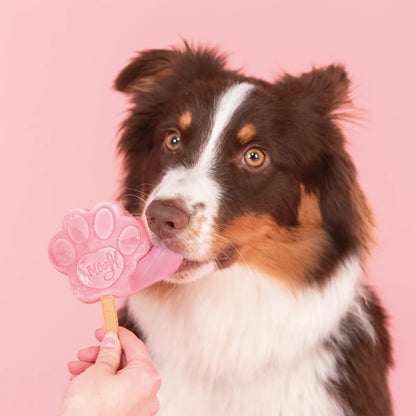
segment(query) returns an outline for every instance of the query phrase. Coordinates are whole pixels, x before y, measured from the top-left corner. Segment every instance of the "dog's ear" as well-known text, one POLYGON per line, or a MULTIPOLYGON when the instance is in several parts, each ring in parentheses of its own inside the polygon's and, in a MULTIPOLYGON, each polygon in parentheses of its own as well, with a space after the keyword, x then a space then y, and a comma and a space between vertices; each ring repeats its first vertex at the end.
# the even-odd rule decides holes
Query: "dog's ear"
POLYGON ((208 79, 231 74, 237 75, 238 71, 230 71, 225 68, 226 62, 226 57, 218 53, 215 48, 199 47, 193 47, 186 43, 183 48, 161 49, 147 50, 140 53, 120 72, 115 81, 114 84, 116 90, 127 93, 152 93, 163 87, 165 89, 173 89, 180 83, 185 83, 197 79, 208 79))
POLYGON ((120 72, 115 81, 114 84, 116 90, 127 93, 134 92, 149 92, 160 80, 173 74, 175 62, 175 51, 162 49, 156 50, 142 51, 137 57, 133 58, 129 64, 120 72))
POLYGON ((285 145, 295 160, 294 166, 301 166, 301 181, 307 191, 318 196, 324 229, 332 239, 335 248, 342 254, 350 252, 358 247, 365 250, 371 246, 373 221, 371 213, 357 180, 355 167, 345 147, 345 138, 342 130, 334 120, 355 118, 355 110, 349 97, 350 81, 344 67, 340 65, 332 65, 322 68, 316 68, 299 76, 285 75, 275 84, 281 112, 291 120, 291 135, 287 133, 285 145))
MULTIPOLYGON (((280 121, 280 125, 291 125, 285 130, 286 139, 282 144, 293 157, 292 161, 294 165, 302 166, 303 172, 314 168, 320 164, 324 155, 329 155, 343 151, 344 143, 344 138, 341 126, 336 122, 340 119, 349 119, 350 112, 354 116, 354 109, 349 97, 350 81, 344 67, 340 65, 332 65, 322 68, 315 68, 298 76, 286 74, 275 83, 276 109, 276 116, 280 121)), ((288 158, 287 163, 292 162, 288 158)))
POLYGON ((304 73, 299 76, 294 76, 286 74, 276 83, 276 87, 279 93, 291 101, 293 105, 306 110, 314 112, 321 116, 329 116, 332 118, 337 118, 338 111, 342 111, 346 106, 350 106, 351 102, 349 97, 350 81, 345 68, 341 65, 337 65, 333 64, 322 68, 313 68, 310 72, 304 73))

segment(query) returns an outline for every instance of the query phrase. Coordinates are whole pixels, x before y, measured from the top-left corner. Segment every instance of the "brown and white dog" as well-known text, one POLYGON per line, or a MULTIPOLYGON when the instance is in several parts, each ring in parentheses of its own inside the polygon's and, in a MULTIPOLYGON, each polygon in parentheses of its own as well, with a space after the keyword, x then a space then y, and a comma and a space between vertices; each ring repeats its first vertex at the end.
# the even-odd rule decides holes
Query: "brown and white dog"
POLYGON ((344 136, 337 122, 344 107, 350 103, 348 95, 350 83, 344 68, 338 65, 315 69, 298 77, 287 75, 273 83, 245 76, 241 72, 227 69, 225 59, 214 50, 185 46, 181 49, 149 50, 141 53, 120 73, 115 82, 116 89, 128 94, 132 105, 123 126, 119 147, 124 163, 125 175, 122 188, 126 209, 145 221, 154 244, 161 244, 185 256, 177 274, 130 297, 120 321, 143 338, 162 377, 159 414, 165 416, 243 416, 248 415, 319 416, 332 415, 387 416, 392 414, 387 377, 392 358, 384 311, 364 278, 365 263, 372 241, 373 220, 350 157, 346 151, 344 136))

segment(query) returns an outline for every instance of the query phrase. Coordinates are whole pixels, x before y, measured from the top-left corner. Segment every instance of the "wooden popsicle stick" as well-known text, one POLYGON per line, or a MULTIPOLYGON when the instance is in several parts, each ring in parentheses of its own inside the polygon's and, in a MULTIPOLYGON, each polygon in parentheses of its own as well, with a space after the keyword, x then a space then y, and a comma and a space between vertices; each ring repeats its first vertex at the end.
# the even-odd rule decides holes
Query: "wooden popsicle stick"
POLYGON ((119 335, 119 328, 118 323, 117 312, 115 304, 115 300, 114 296, 110 295, 105 296, 101 297, 101 301, 103 312, 105 328, 105 332, 113 332, 119 335))

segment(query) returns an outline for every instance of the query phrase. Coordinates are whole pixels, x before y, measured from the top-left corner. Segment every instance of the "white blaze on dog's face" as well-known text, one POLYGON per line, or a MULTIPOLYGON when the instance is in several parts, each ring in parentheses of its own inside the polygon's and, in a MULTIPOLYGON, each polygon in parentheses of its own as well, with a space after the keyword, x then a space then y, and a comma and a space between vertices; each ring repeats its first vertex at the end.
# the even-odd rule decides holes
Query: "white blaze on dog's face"
MULTIPOLYGON (((165 239, 165 245, 182 253, 188 261, 181 267, 180 278, 186 277, 193 280, 216 268, 215 262, 212 258, 211 249, 216 236, 215 220, 218 214, 222 192, 221 185, 212 174, 222 147, 220 143, 224 138, 224 133, 231 120, 245 100, 250 91, 254 86, 248 83, 239 83, 230 87, 220 96, 215 100, 213 110, 206 112, 213 114, 209 119, 211 127, 206 138, 203 139, 192 166, 177 166, 168 169, 159 183, 147 199, 143 214, 143 221, 147 224, 152 241, 161 244, 162 238, 150 229, 147 220, 149 216, 147 208, 153 201, 168 201, 180 207, 191 216, 187 227, 172 238, 165 239)), ((182 117, 187 117, 187 124, 192 124, 192 113, 189 109, 182 117)), ((170 280, 180 281, 177 274, 170 280)), ((185 129, 189 126, 183 122, 185 129)))
POLYGON ((350 254, 365 251, 370 236, 371 218, 364 197, 356 181, 354 166, 344 148, 343 134, 335 122, 337 108, 348 101, 349 81, 343 67, 331 66, 294 77, 287 75, 273 84, 247 77, 225 68, 224 59, 210 50, 147 50, 128 65, 116 79, 116 88, 129 94, 132 104, 130 114, 124 123, 119 148, 124 158, 125 175, 122 192, 127 209, 145 221, 154 244, 161 244, 184 255, 185 260, 176 274, 169 279, 173 283, 186 282, 238 263, 293 286, 324 283, 341 259, 350 254))

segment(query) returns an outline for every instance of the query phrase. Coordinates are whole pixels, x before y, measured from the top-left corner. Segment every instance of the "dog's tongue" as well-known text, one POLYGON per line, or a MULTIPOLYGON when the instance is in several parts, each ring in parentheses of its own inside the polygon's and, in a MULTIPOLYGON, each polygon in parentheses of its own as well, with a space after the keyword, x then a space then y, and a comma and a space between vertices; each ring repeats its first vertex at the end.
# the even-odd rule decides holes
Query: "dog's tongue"
POLYGON ((141 259, 139 261, 136 269, 131 276, 131 283, 130 285, 133 291, 136 292, 144 288, 164 279, 175 272, 178 269, 182 262, 183 256, 180 255, 160 246, 153 246, 149 252, 141 259))

